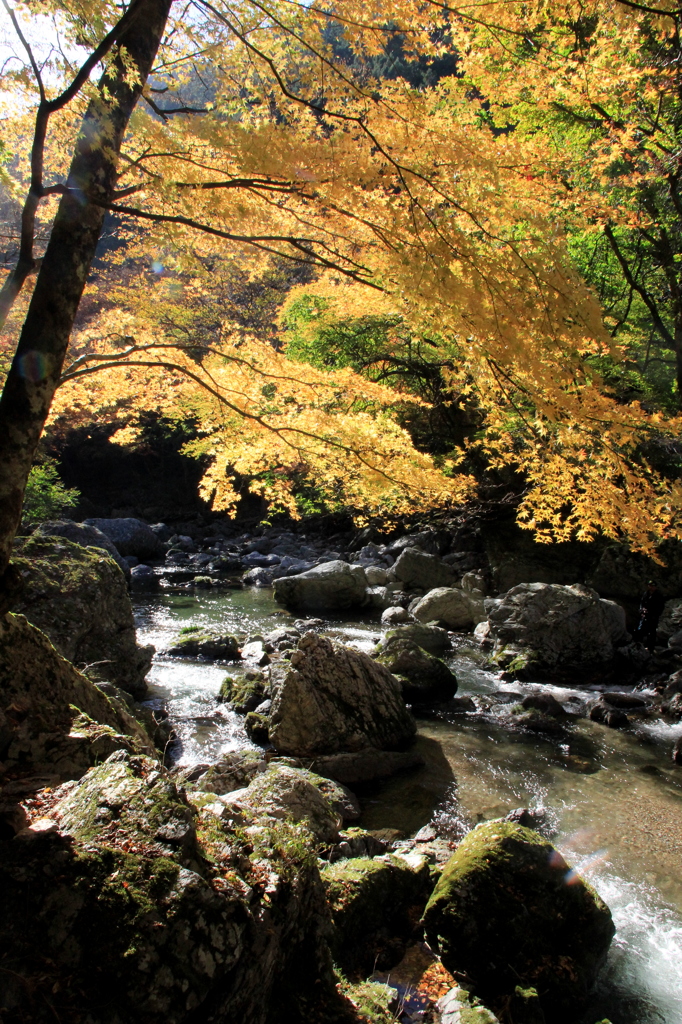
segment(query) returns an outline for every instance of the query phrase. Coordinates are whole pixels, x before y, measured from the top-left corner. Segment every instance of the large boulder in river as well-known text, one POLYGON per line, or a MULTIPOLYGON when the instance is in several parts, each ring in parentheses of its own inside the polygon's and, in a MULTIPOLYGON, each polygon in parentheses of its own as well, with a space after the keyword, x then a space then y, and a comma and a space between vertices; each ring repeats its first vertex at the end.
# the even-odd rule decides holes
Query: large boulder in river
POLYGON ((44 795, 40 819, 10 842, 0 843, 0 961, 12 964, 0 987, 0 1003, 6 1024, 91 1021, 101 1024, 180 1024, 195 1020, 233 1021, 256 1024, 326 1018, 319 1002, 335 998, 331 962, 325 940, 329 921, 310 833, 301 825, 244 812, 239 825, 207 808, 197 813, 158 762, 119 753, 88 773, 75 787, 44 795))
POLYGON ((59 780, 79 778, 90 767, 120 749, 154 755, 154 746, 144 729, 121 702, 110 699, 57 652, 45 635, 22 616, 10 614, 0 620, 0 777, 13 777, 47 773, 59 780))
POLYGON ((568 669, 605 663, 613 658, 618 643, 624 641, 626 633, 625 614, 622 608, 614 602, 600 598, 596 592, 580 584, 569 586, 528 582, 514 587, 498 600, 488 602, 488 635, 495 643, 495 657, 500 665, 515 668, 536 667, 540 669, 568 669))
POLYGON ((238 639, 230 634, 223 634, 205 628, 201 626, 191 626, 183 628, 165 653, 170 656, 186 658, 220 661, 237 661, 241 659, 238 639))
POLYGON ((467 593, 462 588, 446 587, 438 587, 431 590, 410 607, 411 614, 421 623, 438 622, 443 623, 449 630, 465 630, 470 628, 474 623, 470 599, 467 593))
POLYGON ((277 601, 291 609, 308 611, 345 609, 362 606, 366 600, 367 581, 364 570, 361 565, 352 565, 340 560, 322 563, 300 574, 277 579, 274 583, 274 596, 277 601))
POLYGON ((447 631, 437 626, 414 622, 400 625, 393 629, 387 631, 384 637, 378 646, 377 651, 382 651, 392 639, 404 639, 416 644, 430 653, 438 655, 444 653, 450 645, 450 641, 447 631))
POLYGON ((133 555, 143 562, 148 559, 161 558, 165 552, 165 548, 157 535, 146 523, 134 518, 127 518, 105 519, 95 518, 84 521, 86 525, 95 527, 109 537, 112 542, 122 556, 133 555))
POLYGON ((430 590, 437 587, 446 587, 453 586, 456 581, 456 577, 452 568, 444 563, 437 557, 422 551, 416 547, 407 547, 402 551, 393 567, 394 576, 408 587, 416 587, 426 590, 430 590))
POLYGON ((408 742, 416 732, 416 723, 406 708, 399 682, 384 666, 378 664, 366 654, 332 644, 330 640, 308 632, 300 641, 288 664, 274 665, 271 671, 272 705, 270 719, 270 740, 278 751, 297 756, 310 756, 368 748, 395 749, 408 742))
POLYGON ((106 551, 120 567, 126 576, 129 575, 129 566, 109 537, 96 527, 67 520, 47 521, 39 525, 33 533, 33 537, 46 537, 55 536, 63 538, 85 547, 90 547, 106 551))
POLYGON ((375 656, 378 662, 386 667, 400 681, 404 698, 409 703, 420 703, 438 701, 446 701, 453 697, 457 691, 457 680, 455 675, 443 661, 429 654, 411 640, 393 636, 382 648, 380 653, 375 656))
POLYGON ((95 680, 108 681, 138 698, 146 693, 145 677, 151 664, 154 648, 137 646, 132 606, 123 573, 109 555, 99 548, 85 547, 59 537, 38 536, 16 542, 13 560, 21 574, 24 585, 20 601, 14 608, 45 633, 60 653, 95 680))
POLYGON ((516 987, 535 988, 548 1021, 573 1021, 585 1004, 597 972, 607 952, 615 930, 609 910, 591 886, 570 869, 559 852, 536 832, 511 822, 493 821, 478 826, 464 838, 447 864, 426 907, 424 918, 427 939, 450 971, 466 973, 473 983, 476 994, 494 1006, 514 994, 516 987))

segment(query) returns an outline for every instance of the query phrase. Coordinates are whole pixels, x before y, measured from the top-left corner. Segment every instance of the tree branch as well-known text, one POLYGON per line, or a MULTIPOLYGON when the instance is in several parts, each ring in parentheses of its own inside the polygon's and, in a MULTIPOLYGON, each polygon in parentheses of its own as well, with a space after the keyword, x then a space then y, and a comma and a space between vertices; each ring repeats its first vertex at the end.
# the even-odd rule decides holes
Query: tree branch
POLYGON ((659 332, 672 348, 675 348, 674 338, 662 320, 654 301, 644 287, 635 279, 614 235, 612 228, 607 224, 604 229, 604 233, 622 269, 627 282, 640 296, 649 310, 659 332))

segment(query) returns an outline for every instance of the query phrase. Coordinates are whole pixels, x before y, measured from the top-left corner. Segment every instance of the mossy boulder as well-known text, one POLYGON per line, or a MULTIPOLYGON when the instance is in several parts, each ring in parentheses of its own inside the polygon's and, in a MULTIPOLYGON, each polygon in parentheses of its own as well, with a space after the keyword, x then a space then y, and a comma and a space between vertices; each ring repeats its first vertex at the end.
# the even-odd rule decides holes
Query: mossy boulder
POLYGON ((331 945, 335 960, 349 977, 364 977, 374 969, 388 969, 399 961, 418 923, 432 886, 428 866, 424 858, 385 855, 374 859, 360 858, 339 861, 323 868, 321 874, 334 927, 331 945))
POLYGON ((209 767, 194 784, 194 788, 200 791, 221 795, 247 787, 256 775, 267 770, 267 764, 263 758, 262 751, 245 749, 226 753, 218 761, 209 767))
POLYGON ((23 587, 20 601, 14 609, 45 633, 60 653, 79 668, 83 669, 93 681, 108 680, 139 699, 146 693, 145 676, 149 670, 154 648, 137 646, 132 606, 123 572, 110 555, 101 548, 85 547, 61 537, 34 536, 16 542, 13 560, 22 577, 23 587))
POLYGON ((186 866, 194 866, 198 856, 193 811, 168 774, 157 762, 145 757, 132 757, 124 750, 113 754, 102 764, 90 770, 63 798, 54 813, 61 830, 80 843, 96 842, 105 843, 115 833, 115 844, 144 845, 146 851, 169 857, 186 866))
POLYGON ((252 711, 245 715, 244 725, 247 736, 255 743, 261 746, 266 746, 270 743, 269 724, 268 716, 252 711))
POLYGON ((246 714, 255 710, 265 699, 267 684, 261 673, 247 672, 243 677, 237 678, 226 676, 221 685, 217 698, 219 703, 229 703, 238 714, 246 714))
POLYGON ((255 814, 238 829, 210 814, 196 814, 167 772, 151 759, 116 755, 55 795, 55 803, 41 813, 49 815, 9 842, 0 842, 0 963, 4 968, 0 999, 5 1024, 93 1021, 102 1024, 180 1024, 199 1019, 271 1024, 303 1020, 316 995, 332 1000, 336 995, 326 937, 329 921, 311 837, 305 828, 255 814))
POLYGON ((615 930, 609 910, 592 887, 571 870, 559 852, 537 833, 516 824, 496 821, 480 825, 467 835, 448 862, 425 909, 424 920, 427 939, 450 971, 466 973, 474 983, 476 993, 492 1006, 513 996, 517 985, 536 989, 544 1013, 554 1022, 571 1021, 585 1004, 597 971, 606 954, 615 930))
POLYGON ((229 634, 219 634, 199 626, 191 626, 182 629, 171 646, 165 653, 170 656, 208 660, 225 661, 235 661, 240 660, 239 642, 236 637, 229 634))
POLYGON ((155 755, 154 745, 145 730, 121 701, 111 699, 59 654, 46 635, 22 617, 10 614, 0 620, 0 763, 4 771, 11 776, 48 772, 61 780, 79 778, 90 767, 118 749, 155 755))
POLYGON ((376 660, 387 668, 400 682, 404 699, 409 703, 420 703, 438 701, 446 701, 453 697, 457 691, 457 680, 455 675, 442 660, 429 654, 417 644, 408 638, 392 636, 376 656, 376 660))
POLYGON ((334 808, 324 792, 326 781, 305 770, 283 765, 273 765, 266 772, 257 774, 247 788, 237 792, 238 806, 277 819, 303 825, 314 837, 318 844, 332 844, 338 841, 342 817, 334 808))
POLYGON ((378 646, 376 654, 380 654, 394 640, 407 640, 417 645, 430 654, 437 656, 447 651, 450 646, 450 639, 446 630, 436 625, 427 625, 417 622, 410 622, 387 631, 383 639, 378 646))

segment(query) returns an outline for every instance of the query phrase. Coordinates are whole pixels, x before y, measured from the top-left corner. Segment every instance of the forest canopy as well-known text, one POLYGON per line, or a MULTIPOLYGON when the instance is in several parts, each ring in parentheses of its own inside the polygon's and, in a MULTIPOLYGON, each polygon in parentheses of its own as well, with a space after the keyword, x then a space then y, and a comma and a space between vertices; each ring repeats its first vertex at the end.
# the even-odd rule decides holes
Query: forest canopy
POLYGON ((379 519, 474 500, 484 479, 514 493, 519 522, 542 540, 591 539, 601 533, 652 552, 662 538, 680 538, 682 303, 679 167, 679 11, 618 0, 462 5, 407 0, 330 3, 134 0, 130 2, 2 2, 13 54, 5 59, 2 122, 6 278, 0 296, 5 412, 19 394, 27 426, 0 426, 0 450, 11 452, 0 488, 15 509, 18 480, 26 478, 43 426, 110 420, 120 444, 135 444, 141 411, 202 424, 190 450, 208 461, 202 492, 218 508, 235 509, 237 475, 275 506, 299 515, 296 488, 306 483, 326 503, 379 519), (69 265, 68 234, 79 219, 88 223, 90 258, 75 244, 69 265), (62 268, 47 278, 56 231, 62 268), (466 411, 462 430, 443 426, 454 409, 466 411), (446 412, 426 429, 422 412, 436 406, 446 412), (70 313, 56 297, 66 272, 70 313))

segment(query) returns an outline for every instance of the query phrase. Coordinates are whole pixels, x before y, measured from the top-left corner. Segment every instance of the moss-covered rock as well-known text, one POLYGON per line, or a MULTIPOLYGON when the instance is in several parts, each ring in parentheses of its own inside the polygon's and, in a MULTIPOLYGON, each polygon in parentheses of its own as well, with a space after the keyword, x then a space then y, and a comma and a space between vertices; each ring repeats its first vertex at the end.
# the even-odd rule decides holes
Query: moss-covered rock
POLYGON ((377 661, 384 666, 399 679, 404 699, 409 703, 419 703, 449 700, 457 691, 457 680, 455 675, 442 660, 429 654, 409 638, 393 636, 386 643, 376 657, 377 661))
POLYGON ((61 654, 78 667, 84 669, 93 681, 106 680, 139 698, 146 693, 145 678, 151 663, 154 648, 137 646, 132 608, 123 572, 109 554, 100 548, 85 547, 61 537, 36 536, 16 541, 13 560, 22 575, 23 589, 20 602, 14 610, 24 614, 30 622, 43 631, 61 654))
POLYGON ((194 788, 200 791, 222 795, 247 787, 256 775, 267 770, 267 764, 263 758, 263 752, 249 749, 228 752, 221 757, 219 761, 209 767, 194 784, 194 788))
POLYGON ((126 751, 118 751, 107 758, 105 762, 89 771, 59 803, 55 813, 61 831, 83 844, 94 841, 105 845, 113 834, 117 845, 144 845, 145 851, 172 858, 187 866, 195 866, 198 855, 193 812, 169 776, 157 762, 143 756, 131 757, 126 751))
POLYGON ((207 660, 234 661, 240 660, 239 642, 236 637, 229 634, 219 634, 199 626, 184 627, 175 639, 172 646, 166 651, 166 655, 187 658, 198 658, 207 660))
POLYGON ((244 725, 247 736, 255 743, 261 746, 265 746, 269 744, 269 721, 268 716, 252 711, 245 716, 244 725))
POLYGON ((217 698, 219 703, 229 703, 236 712, 243 715, 255 710, 265 699, 267 684, 262 673, 248 672, 241 678, 226 676, 221 685, 217 698))
POLYGON ((444 869, 423 915, 427 938, 450 971, 467 973, 474 983, 477 994, 495 1008, 495 1001, 512 998, 518 985, 536 989, 544 1013, 554 1022, 575 1018, 584 1002, 615 931, 610 912, 594 890, 571 870, 557 850, 537 833, 512 823, 497 821, 480 825, 466 836, 444 869))
POLYGON ((431 888, 429 871, 425 859, 418 857, 410 858, 387 855, 372 859, 358 858, 336 862, 323 868, 321 874, 334 927, 332 949, 335 960, 350 977, 365 976, 374 969, 388 969, 401 959, 409 939, 417 925, 431 888))
POLYGON ((305 770, 282 765, 273 765, 264 773, 259 773, 244 791, 239 791, 239 806, 248 808, 276 819, 285 820, 305 826, 315 838, 317 843, 330 844, 338 841, 338 832, 342 819, 322 790, 326 781, 305 770))
POLYGON ((0 842, 0 968, 4 967, 0 1001, 4 1024, 46 1024, 57 1019, 75 1024, 183 1024, 192 1020, 240 1021, 246 1024, 291 1024, 307 1018, 307 1008, 319 995, 333 1000, 336 991, 325 936, 330 925, 311 837, 306 828, 256 815, 237 828, 211 815, 197 816, 167 772, 150 759, 117 755, 58 793, 48 821, 39 821, 11 842, 0 842))
POLYGON ((383 982, 369 980, 352 983, 344 979, 340 986, 341 991, 356 1009, 363 1024, 395 1024, 396 1019, 395 1010, 397 1001, 396 996, 396 990, 383 982))
MULTIPOLYGON (((499 1024, 498 1018, 484 1006, 463 987, 456 986, 451 989, 438 1001, 437 1006, 442 1024, 499 1024)), ((516 1016, 512 1019, 522 1024, 537 1024, 530 1017, 527 1021, 525 1016, 516 1016)))
POLYGON ((48 772, 63 780, 78 778, 90 767, 118 749, 155 755, 154 746, 145 730, 120 701, 112 700, 57 652, 46 636, 23 617, 10 615, 0 619, 0 760, 4 772, 14 776, 48 772))

